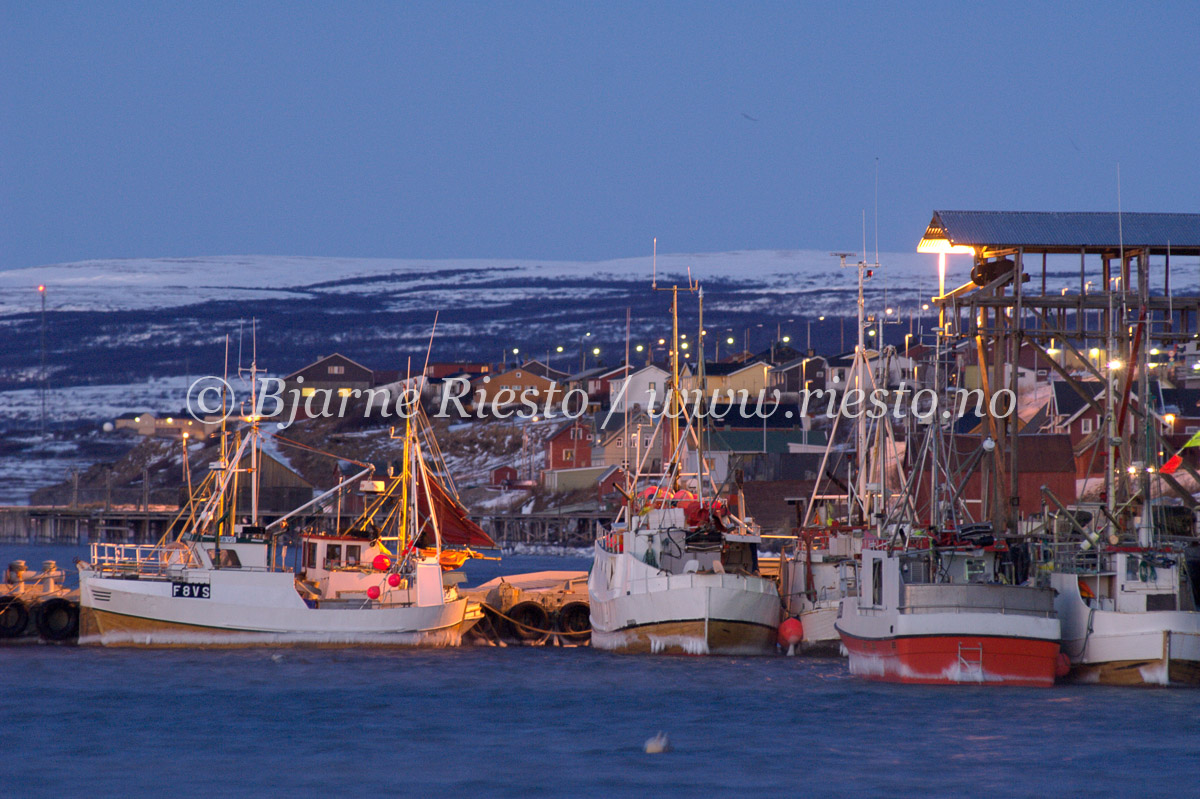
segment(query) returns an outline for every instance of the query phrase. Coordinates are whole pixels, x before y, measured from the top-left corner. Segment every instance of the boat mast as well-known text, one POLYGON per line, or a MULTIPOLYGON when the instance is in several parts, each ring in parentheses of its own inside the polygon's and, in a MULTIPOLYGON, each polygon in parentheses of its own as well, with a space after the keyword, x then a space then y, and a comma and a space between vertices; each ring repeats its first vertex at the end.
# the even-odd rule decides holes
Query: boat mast
POLYGON ((251 424, 250 482, 251 496, 251 524, 257 526, 259 522, 259 499, 258 494, 259 484, 258 453, 260 446, 256 396, 256 373, 257 369, 256 360, 257 345, 256 330, 256 319, 252 319, 252 326, 251 399, 250 412, 249 416, 251 424))
MULTIPOLYGON (((703 291, 697 282, 699 317, 697 342, 699 347, 698 366, 698 376, 701 402, 703 402, 707 392, 705 365, 705 339, 703 317, 703 291)), ((704 439, 707 429, 705 425, 706 416, 702 416, 696 425, 697 443, 697 494, 702 503, 704 499, 704 482, 706 473, 704 439)), ((741 506, 738 512, 742 512, 741 506)))
MULTIPOLYGON (((864 240, 864 257, 858 262, 857 307, 857 341, 854 361, 855 367, 854 387, 859 391, 860 402, 865 405, 864 382, 863 372, 866 366, 865 347, 865 318, 864 279, 867 266, 864 240)), ((857 470, 856 491, 863 523, 868 525, 870 518, 869 501, 867 495, 866 440, 866 421, 865 413, 859 412, 856 421, 856 452, 857 470)))
POLYGON ((678 285, 673 285, 672 290, 672 319, 673 325, 671 358, 672 378, 671 400, 669 409, 671 437, 670 441, 672 457, 670 485, 672 491, 678 490, 678 470, 674 457, 679 444, 680 433, 679 428, 679 337, 678 312, 678 285))

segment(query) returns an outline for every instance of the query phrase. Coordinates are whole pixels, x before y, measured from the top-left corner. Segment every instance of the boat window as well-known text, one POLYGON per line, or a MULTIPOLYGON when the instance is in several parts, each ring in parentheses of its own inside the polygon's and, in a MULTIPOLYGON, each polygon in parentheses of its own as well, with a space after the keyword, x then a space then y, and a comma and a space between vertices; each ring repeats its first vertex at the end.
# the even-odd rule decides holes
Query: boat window
POLYGON ((315 568, 318 564, 317 557, 317 544, 314 540, 305 543, 303 568, 307 568, 311 567, 315 568))
POLYGON ((977 578, 983 577, 987 571, 984 559, 971 558, 966 560, 965 567, 966 578, 968 582, 975 582, 977 578))
POLYGON ((872 562, 872 604, 877 606, 882 605, 882 561, 877 559, 872 562))
POLYGON ((223 549, 218 552, 215 548, 208 550, 208 555, 215 565, 221 568, 241 568, 240 559, 235 551, 228 549, 223 549))
POLYGON ((346 557, 345 562, 347 566, 357 566, 361 558, 361 545, 347 545, 346 550, 346 557))
POLYGON ((341 545, 330 544, 326 546, 325 561, 325 569, 335 568, 341 565, 342 549, 341 545))

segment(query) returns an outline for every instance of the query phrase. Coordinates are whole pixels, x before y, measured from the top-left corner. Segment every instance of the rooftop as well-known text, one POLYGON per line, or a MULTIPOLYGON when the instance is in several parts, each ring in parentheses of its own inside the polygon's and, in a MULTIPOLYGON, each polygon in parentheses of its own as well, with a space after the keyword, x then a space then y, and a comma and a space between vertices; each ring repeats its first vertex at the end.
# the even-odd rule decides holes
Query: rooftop
POLYGON ((995 250, 1020 248, 1032 252, 1110 252, 1120 249, 1147 249, 1156 254, 1173 253, 1192 255, 1200 254, 1200 214, 1175 213, 1050 212, 959 211, 936 211, 917 249, 923 252, 936 252, 946 244, 995 250))

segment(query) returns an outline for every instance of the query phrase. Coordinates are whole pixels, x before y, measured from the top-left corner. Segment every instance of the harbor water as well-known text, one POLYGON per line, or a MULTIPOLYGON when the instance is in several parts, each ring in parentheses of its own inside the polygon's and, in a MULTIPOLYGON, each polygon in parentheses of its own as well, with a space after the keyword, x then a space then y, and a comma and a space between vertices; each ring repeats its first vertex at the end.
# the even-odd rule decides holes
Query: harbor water
MULTIPOLYGON (((0 647, 0 713, 5 721, 0 776, 4 796, 421 795, 555 796, 902 795, 1080 795, 1179 796, 1194 793, 1200 753, 1200 691, 1064 686, 1045 689, 884 685, 853 678, 841 659, 642 657, 579 649, 470 647, 446 650, 309 649, 132 650, 33 645, 0 647), (671 752, 646 755, 642 745, 661 730, 670 738, 671 752)), ((500 563, 471 563, 472 584, 500 573, 587 568, 586 559, 513 556, 500 563)), ((0 559, 58 560, 65 568, 80 550, 4 545, 0 559)))

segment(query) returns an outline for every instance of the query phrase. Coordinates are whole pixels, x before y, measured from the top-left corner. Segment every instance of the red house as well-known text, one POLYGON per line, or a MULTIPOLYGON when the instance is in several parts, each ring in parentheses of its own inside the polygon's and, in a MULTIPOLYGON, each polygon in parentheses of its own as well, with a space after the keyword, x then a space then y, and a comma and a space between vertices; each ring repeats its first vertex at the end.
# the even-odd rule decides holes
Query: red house
POLYGON ((498 467, 492 471, 491 485, 495 486, 508 487, 514 485, 518 478, 518 472, 516 467, 506 465, 498 467))
POLYGON ((558 469, 584 468, 592 466, 591 450, 593 437, 591 423, 577 419, 565 424, 548 439, 546 444, 547 450, 546 469, 558 469))
MULTIPOLYGON (((1045 485, 1064 505, 1077 501, 1076 484, 1076 461, 1070 439, 1065 434, 1021 434, 1018 440, 1019 451, 1017 480, 1018 486, 1019 512, 1023 517, 1042 512, 1043 499, 1041 488, 1045 485)), ((951 468, 956 469, 963 465, 982 444, 981 436, 956 436, 951 446, 951 468)), ((981 470, 977 465, 966 480, 961 494, 970 510, 978 520, 982 495, 983 483, 981 470)), ((926 475, 917 492, 917 506, 924 518, 930 505, 929 498, 930 478, 926 475)))
POLYGON ((617 487, 623 487, 626 479, 624 471, 620 467, 614 466, 608 469, 602 476, 598 482, 597 492, 600 499, 605 499, 617 493, 617 487))

